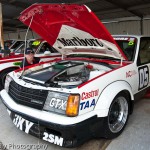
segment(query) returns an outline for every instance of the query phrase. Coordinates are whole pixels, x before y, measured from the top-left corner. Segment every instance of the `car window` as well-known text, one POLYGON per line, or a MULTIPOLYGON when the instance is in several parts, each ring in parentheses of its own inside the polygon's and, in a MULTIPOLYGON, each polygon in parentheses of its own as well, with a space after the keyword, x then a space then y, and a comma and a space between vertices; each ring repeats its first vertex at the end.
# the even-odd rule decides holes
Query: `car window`
POLYGON ((150 38, 148 37, 142 37, 140 41, 140 45, 139 52, 138 61, 139 59, 138 65, 142 65, 148 63, 150 63, 150 38))
POLYGON ((15 53, 19 53, 23 54, 24 53, 25 45, 26 44, 22 44, 20 47, 20 44, 18 49, 17 47, 14 51, 15 53))
POLYGON ((11 48, 11 49, 15 49, 21 44, 25 42, 22 41, 17 41, 11 48))
POLYGON ((118 37, 116 38, 117 37, 114 38, 117 43, 123 51, 124 55, 125 54, 129 61, 133 61, 134 60, 135 52, 137 44, 137 39, 133 37, 118 37))
POLYGON ((45 44, 44 42, 40 49, 37 53, 38 54, 42 54, 46 51, 50 51, 52 53, 57 53, 57 52, 49 43, 45 42, 45 44))

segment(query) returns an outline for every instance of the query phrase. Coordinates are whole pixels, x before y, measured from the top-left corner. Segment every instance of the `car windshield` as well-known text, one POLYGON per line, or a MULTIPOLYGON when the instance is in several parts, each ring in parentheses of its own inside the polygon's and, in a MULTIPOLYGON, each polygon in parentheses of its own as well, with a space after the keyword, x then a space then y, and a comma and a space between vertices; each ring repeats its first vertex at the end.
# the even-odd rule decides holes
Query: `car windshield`
POLYGON ((137 44, 137 39, 134 37, 114 37, 115 40, 120 47, 121 48, 128 59, 129 61, 133 61, 134 59, 135 52, 137 44))
POLYGON ((51 53, 58 53, 56 49, 51 46, 48 42, 43 42, 45 43, 42 43, 40 48, 37 52, 37 54, 42 54, 46 51, 50 52, 51 53))
MULTIPOLYGON (((26 47, 31 47, 36 53, 36 49, 37 50, 41 43, 41 41, 37 40, 30 40, 32 41, 28 41, 26 47)), ((25 45, 26 44, 22 43, 13 51, 16 53, 24 53, 25 45)))

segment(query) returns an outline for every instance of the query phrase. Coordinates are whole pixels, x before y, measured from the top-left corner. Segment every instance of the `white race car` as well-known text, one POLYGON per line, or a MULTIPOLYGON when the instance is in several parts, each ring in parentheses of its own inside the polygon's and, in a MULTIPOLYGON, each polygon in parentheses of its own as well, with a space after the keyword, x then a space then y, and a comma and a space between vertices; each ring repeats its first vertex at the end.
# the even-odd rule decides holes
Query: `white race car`
POLYGON ((48 62, 37 64, 33 67, 26 67, 25 70, 20 69, 10 73, 6 76, 5 89, 1 91, 1 98, 6 107, 13 122, 18 129, 54 144, 65 147, 75 147, 90 139, 95 137, 114 138, 121 134, 127 123, 129 115, 132 113, 135 99, 143 94, 149 89, 150 85, 149 78, 150 80, 150 37, 129 35, 123 36, 114 36, 114 40, 91 10, 86 5, 48 4, 34 4, 21 14, 20 19, 27 25, 31 24, 31 28, 62 54, 62 59, 58 60, 53 60, 48 62))

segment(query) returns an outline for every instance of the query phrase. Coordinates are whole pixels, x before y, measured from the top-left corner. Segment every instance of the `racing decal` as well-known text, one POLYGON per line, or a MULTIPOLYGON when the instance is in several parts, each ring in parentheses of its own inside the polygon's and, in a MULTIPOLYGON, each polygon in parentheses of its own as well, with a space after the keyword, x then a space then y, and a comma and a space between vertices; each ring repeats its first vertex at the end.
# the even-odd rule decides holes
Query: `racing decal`
POLYGON ((129 41, 128 46, 130 46, 134 45, 134 41, 129 41))
POLYGON ((135 43, 134 44, 135 38, 130 38, 128 44, 128 46, 133 46, 135 43))
POLYGON ((81 102, 80 105, 80 110, 83 110, 89 108, 93 106, 95 106, 96 102, 95 104, 95 99, 94 99, 91 101, 81 102))
POLYGON ((35 40, 32 44, 33 46, 37 46, 40 45, 41 41, 35 40))
POLYGON ((65 114, 65 111, 67 106, 67 102, 69 94, 56 92, 51 92, 51 90, 48 94, 46 101, 44 105, 44 108, 42 109, 49 111, 54 111, 56 112, 65 114))
POLYGON ((95 90, 93 90, 89 92, 83 92, 81 95, 81 100, 85 100, 93 97, 98 96, 99 92, 99 89, 95 90))
POLYGON ((51 107, 55 107, 53 108, 59 109, 66 110, 66 107, 67 101, 61 100, 63 99, 56 98, 52 98, 50 101, 49 106, 51 107))
POLYGON ((131 44, 132 46, 135 40, 134 36, 133 38, 131 37, 132 38, 128 37, 114 37, 114 40, 129 41, 128 45, 130 45, 131 44))
POLYGON ((99 46, 103 47, 103 44, 99 41, 96 39, 92 39, 84 38, 86 39, 81 39, 77 37, 73 37, 72 39, 59 38, 56 40, 60 42, 65 46, 99 46))
POLYGON ((149 80, 149 71, 148 66, 143 66, 138 68, 139 76, 139 86, 138 90, 140 90, 148 86, 149 80))
POLYGON ((23 23, 24 22, 31 17, 38 13, 39 14, 41 14, 43 12, 42 7, 38 6, 39 7, 36 7, 32 9, 20 17, 20 19, 23 23))
POLYGON ((63 145, 63 138, 61 137, 56 136, 52 134, 50 134, 46 132, 44 132, 43 135, 43 140, 47 141, 54 144, 61 146, 63 145))
POLYGON ((29 133, 30 128, 35 124, 27 120, 16 114, 15 115, 13 121, 13 122, 17 128, 18 128, 23 131, 27 133, 29 133))
POLYGON ((114 40, 125 40, 125 41, 129 39, 128 37, 114 37, 114 40))
POLYGON ((126 72, 126 78, 132 77, 133 76, 137 74, 138 73, 134 70, 126 72))

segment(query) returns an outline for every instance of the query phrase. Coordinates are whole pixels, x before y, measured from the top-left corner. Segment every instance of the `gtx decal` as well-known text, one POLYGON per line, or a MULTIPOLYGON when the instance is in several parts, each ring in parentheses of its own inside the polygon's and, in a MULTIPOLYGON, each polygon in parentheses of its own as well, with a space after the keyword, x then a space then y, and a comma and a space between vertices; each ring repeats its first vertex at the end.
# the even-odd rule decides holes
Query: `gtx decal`
POLYGON ((68 102, 57 98, 52 98, 50 101, 49 106, 52 107, 59 109, 65 110, 66 108, 66 103, 68 102))
POLYGON ((26 120, 20 116, 15 114, 15 116, 13 120, 13 122, 17 128, 18 128, 23 131, 23 127, 25 126, 24 132, 29 133, 30 128, 32 127, 34 123, 30 122, 31 121, 26 120))
POLYGON ((103 44, 99 41, 96 39, 86 39, 88 38, 84 39, 81 39, 77 37, 73 37, 72 39, 68 39, 62 38, 56 39, 63 44, 65 46, 99 46, 103 47, 103 44))
POLYGON ((43 139, 44 140, 57 145, 62 146, 63 144, 63 138, 56 136, 52 134, 48 134, 47 132, 44 132, 43 135, 44 136, 43 139))
POLYGON ((95 106, 95 99, 94 99, 90 102, 91 101, 81 102, 80 105, 80 110, 86 109, 91 107, 94 106, 95 106))
POLYGON ((139 86, 138 90, 140 90, 146 87, 147 85, 148 87, 149 79, 149 70, 147 66, 143 66, 138 68, 139 76, 139 86))
POLYGON ((93 97, 98 96, 99 92, 99 89, 95 90, 93 90, 89 92, 83 92, 81 96, 81 100, 83 100, 93 97))

